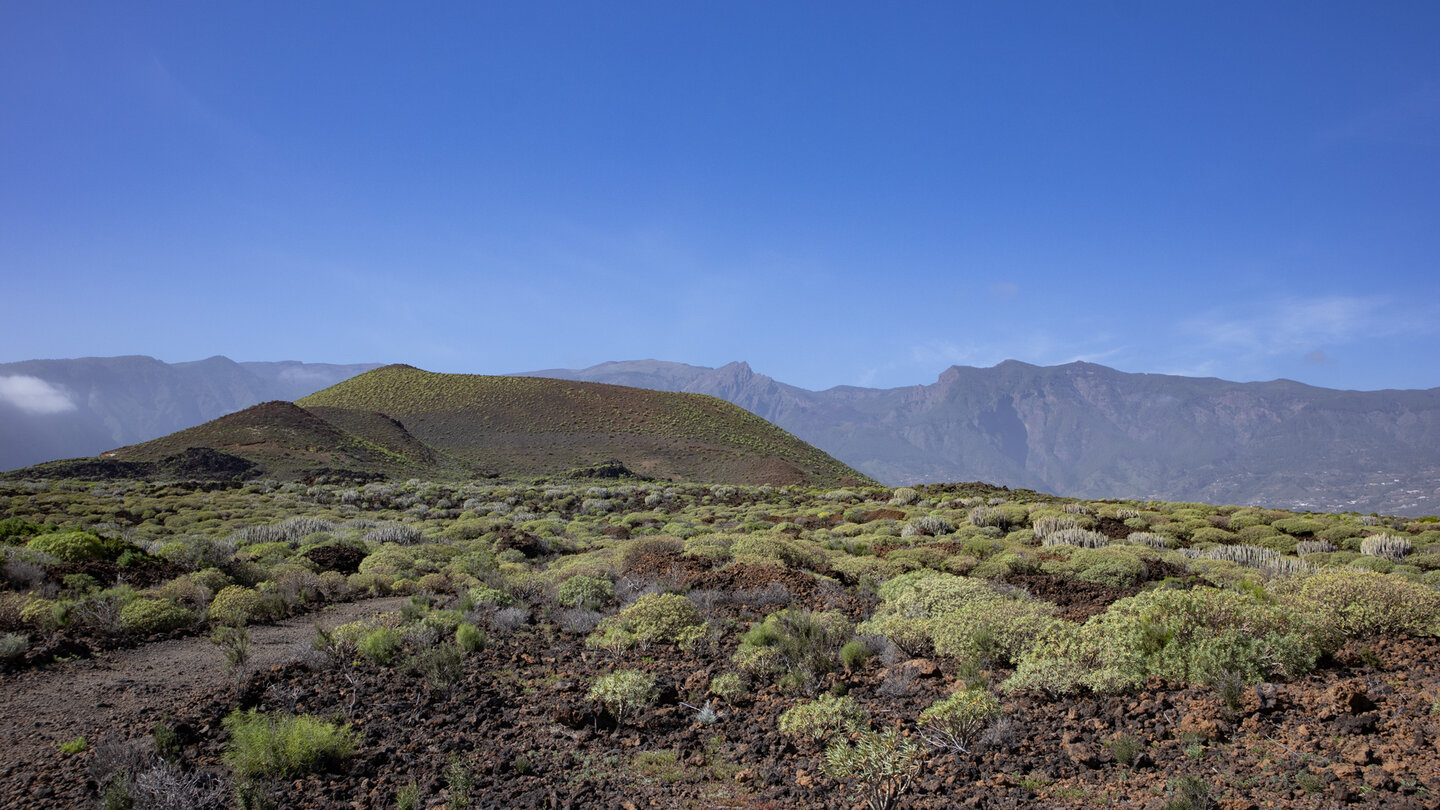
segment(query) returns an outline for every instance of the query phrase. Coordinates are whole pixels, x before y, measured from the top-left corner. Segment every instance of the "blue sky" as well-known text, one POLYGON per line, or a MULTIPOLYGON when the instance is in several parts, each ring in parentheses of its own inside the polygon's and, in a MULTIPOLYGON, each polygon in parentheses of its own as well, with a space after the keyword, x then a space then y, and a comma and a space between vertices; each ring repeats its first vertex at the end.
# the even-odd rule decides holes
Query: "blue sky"
POLYGON ((1335 388, 1440 387, 1440 3, 1412 3, 892 3, 678 2, 634 3, 29 3, 0 1, 0 245, 4 325, 0 360, 135 353, 178 362, 222 353, 235 359, 404 362, 437 371, 496 373, 650 357, 710 366, 745 359, 758 371, 801 386, 925 384, 950 364, 987 366, 1008 358, 1046 365, 1084 359, 1128 370, 1258 380, 1284 377, 1335 388))

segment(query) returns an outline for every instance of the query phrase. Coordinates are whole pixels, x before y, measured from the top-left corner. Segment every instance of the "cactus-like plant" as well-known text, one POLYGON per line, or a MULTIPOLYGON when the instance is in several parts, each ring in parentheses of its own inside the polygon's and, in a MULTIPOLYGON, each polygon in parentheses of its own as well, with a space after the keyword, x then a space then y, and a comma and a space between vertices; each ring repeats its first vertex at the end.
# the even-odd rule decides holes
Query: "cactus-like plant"
POLYGON ((1410 553, 1413 547, 1409 538, 1387 533, 1383 533, 1364 538, 1361 543, 1360 549, 1362 554, 1381 558, 1397 562, 1401 560, 1410 553))

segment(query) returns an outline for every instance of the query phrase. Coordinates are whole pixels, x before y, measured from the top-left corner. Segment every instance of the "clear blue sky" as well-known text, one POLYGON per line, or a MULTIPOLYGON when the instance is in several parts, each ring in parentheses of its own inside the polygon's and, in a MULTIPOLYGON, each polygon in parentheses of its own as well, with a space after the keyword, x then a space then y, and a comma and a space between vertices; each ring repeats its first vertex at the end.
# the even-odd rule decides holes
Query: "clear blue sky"
POLYGON ((1299 381, 1339 388, 1440 387, 1440 2, 913 2, 78 3, 0 1, 0 360, 126 354, 192 359, 406 362, 435 371, 494 373, 652 357, 711 366, 737 359, 790 384, 891 386, 930 382, 949 364, 988 366, 1009 357, 1045 365, 1084 359, 1131 371, 1299 381))

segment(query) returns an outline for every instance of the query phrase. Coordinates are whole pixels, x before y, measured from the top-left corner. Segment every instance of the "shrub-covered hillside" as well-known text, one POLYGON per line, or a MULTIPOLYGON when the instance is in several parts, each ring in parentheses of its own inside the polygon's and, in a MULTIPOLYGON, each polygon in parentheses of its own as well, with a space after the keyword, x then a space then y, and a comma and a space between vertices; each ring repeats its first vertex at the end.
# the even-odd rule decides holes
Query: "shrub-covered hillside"
POLYGON ((211 485, 52 481, 0 485, 1 653, 18 686, 0 698, 7 713, 86 656, 123 666, 127 647, 160 645, 216 675, 208 690, 126 724, 102 724, 84 709, 38 733, 0 726, 23 765, 0 776, 0 800, 47 806, 151 807, 161 792, 197 807, 643 807, 1200 807, 1431 806, 1440 788, 1433 755, 1440 731, 1440 522, 1173 503, 1070 500, 976 484, 842 489, 646 483, 443 483, 407 482, 211 485), (318 630, 279 667, 250 669, 248 639, 270 623, 338 601, 381 599, 389 610, 318 630))
POLYGON ((381 413, 400 421, 420 441, 471 464, 477 470, 509 477, 553 474, 617 459, 639 474, 653 478, 732 483, 811 484, 870 483, 870 479, 753 414, 720 399, 704 395, 663 392, 594 383, 515 377, 433 373, 403 365, 391 365, 366 373, 299 400, 298 405, 381 413))

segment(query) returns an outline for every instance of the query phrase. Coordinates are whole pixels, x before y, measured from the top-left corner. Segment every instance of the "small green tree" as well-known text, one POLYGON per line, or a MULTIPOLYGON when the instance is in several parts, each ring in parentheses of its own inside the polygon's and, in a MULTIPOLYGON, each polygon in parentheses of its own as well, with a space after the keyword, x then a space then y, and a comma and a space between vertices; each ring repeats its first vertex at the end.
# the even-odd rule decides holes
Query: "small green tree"
POLYGON ((1001 712, 998 700, 986 690, 976 688, 959 692, 936 702, 922 712, 918 722, 920 735, 933 746, 967 754, 971 745, 980 737, 1001 712))
POLYGON ((844 740, 836 740, 827 748, 821 766, 822 773, 834 779, 853 785, 872 810, 891 810, 898 798, 906 792, 918 777, 924 765, 921 748, 904 738, 897 729, 892 728, 881 732, 869 731, 861 732, 853 744, 844 740))
POLYGON ((600 703, 618 724, 622 724, 630 717, 650 704, 655 698, 655 676, 635 670, 619 670, 598 678, 588 693, 588 699, 600 703))

